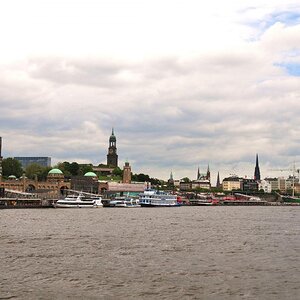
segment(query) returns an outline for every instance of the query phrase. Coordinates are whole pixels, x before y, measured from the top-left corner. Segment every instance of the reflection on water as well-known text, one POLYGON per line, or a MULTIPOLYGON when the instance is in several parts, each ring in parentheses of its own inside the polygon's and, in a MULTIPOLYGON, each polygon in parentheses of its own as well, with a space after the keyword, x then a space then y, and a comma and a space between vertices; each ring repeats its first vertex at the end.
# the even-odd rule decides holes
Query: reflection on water
POLYGON ((300 232, 299 207, 180 207, 182 208, 124 209, 46 209, 0 210, 1 241, 0 246, 1 272, 0 277, 0 298, 39 299, 215 299, 296 299, 300 292, 299 270, 300 232))

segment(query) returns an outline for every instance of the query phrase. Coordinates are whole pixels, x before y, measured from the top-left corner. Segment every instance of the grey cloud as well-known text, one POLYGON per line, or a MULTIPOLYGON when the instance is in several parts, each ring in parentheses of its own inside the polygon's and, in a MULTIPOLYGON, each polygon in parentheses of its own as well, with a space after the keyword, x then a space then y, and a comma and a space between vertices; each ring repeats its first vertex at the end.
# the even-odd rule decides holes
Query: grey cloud
POLYGON ((269 155, 280 156, 284 148, 281 148, 280 139, 290 139, 292 143, 298 143, 297 132, 291 135, 291 128, 299 128, 297 115, 300 108, 297 101, 298 89, 297 80, 271 78, 267 81, 257 80, 274 71, 273 66, 264 65, 265 69, 256 76, 262 58, 250 58, 251 53, 198 57, 187 61, 181 57, 164 58, 145 62, 123 63, 106 62, 102 59, 88 61, 64 58, 39 60, 31 59, 25 93, 12 78, 9 85, 0 91, 0 99, 7 113, 0 120, 1 128, 7 132, 5 139, 12 145, 9 149, 11 155, 29 155, 35 150, 54 157, 58 160, 86 160, 94 163, 105 162, 108 138, 112 125, 116 130, 120 160, 127 158, 134 161, 136 173, 145 167, 160 170, 170 169, 194 172, 195 167, 200 163, 209 162, 212 168, 234 165, 238 168, 237 161, 248 162, 251 167, 254 154, 258 151, 264 158, 269 155), (4 100, 10 89, 16 92, 9 96, 17 101, 17 105, 4 100), (134 80, 127 84, 127 79, 119 74, 134 74, 134 80), (18 147, 12 136, 16 136, 22 147, 18 147), (18 115, 14 117, 14 110, 20 111, 18 115), (30 144, 24 147, 28 139, 30 144))

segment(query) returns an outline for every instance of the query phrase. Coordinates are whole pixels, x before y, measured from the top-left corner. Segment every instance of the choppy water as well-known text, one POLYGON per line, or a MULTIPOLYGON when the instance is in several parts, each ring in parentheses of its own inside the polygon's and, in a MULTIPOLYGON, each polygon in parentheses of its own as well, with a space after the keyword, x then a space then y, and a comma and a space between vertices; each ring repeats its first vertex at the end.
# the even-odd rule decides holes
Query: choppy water
POLYGON ((300 233, 299 207, 181 207, 179 208, 150 208, 124 209, 109 208, 91 209, 48 209, 0 210, 0 298, 39 299, 282 299, 300 299, 300 258, 300 233))

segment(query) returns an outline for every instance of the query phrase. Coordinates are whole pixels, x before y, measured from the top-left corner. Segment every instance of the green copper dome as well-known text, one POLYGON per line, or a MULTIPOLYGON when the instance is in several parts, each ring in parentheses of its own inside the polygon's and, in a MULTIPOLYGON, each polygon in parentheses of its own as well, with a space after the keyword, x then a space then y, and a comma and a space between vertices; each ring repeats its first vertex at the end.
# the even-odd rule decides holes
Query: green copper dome
POLYGON ((97 177, 97 175, 93 172, 88 172, 84 174, 84 176, 89 177, 97 177))
POLYGON ((48 173, 48 175, 51 174, 63 174, 63 172, 59 169, 53 168, 55 169, 51 169, 48 173))

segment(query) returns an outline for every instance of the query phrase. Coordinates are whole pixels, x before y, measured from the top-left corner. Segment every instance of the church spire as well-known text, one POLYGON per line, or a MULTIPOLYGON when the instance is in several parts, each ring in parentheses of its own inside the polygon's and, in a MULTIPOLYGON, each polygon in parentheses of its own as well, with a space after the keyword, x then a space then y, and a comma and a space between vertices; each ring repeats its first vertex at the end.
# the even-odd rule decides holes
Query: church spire
POLYGON ((220 178, 219 173, 218 171, 217 180, 216 187, 219 188, 220 188, 221 184, 220 183, 220 178))
POLYGON ((258 154, 256 154, 256 164, 254 174, 254 179, 258 181, 262 180, 261 179, 260 175, 260 171, 258 159, 258 154))
POLYGON ((172 171, 171 170, 170 177, 168 180, 168 187, 170 188, 174 188, 174 180, 172 171))
POLYGON ((201 175, 200 174, 200 170, 198 165, 197 178, 197 180, 200 180, 201 175))
POLYGON ((114 128, 112 128, 112 132, 110 138, 109 137, 110 148, 112 146, 116 147, 116 136, 114 134, 114 128))
POLYGON ((210 172, 209 163, 208 165, 207 172, 207 177, 206 175, 207 179, 208 180, 210 181, 210 172))

